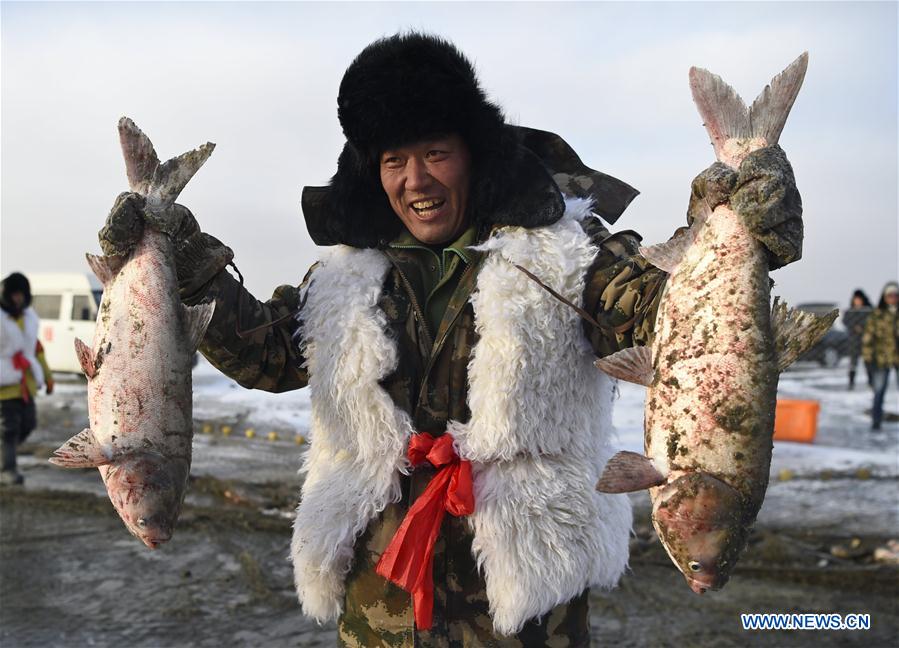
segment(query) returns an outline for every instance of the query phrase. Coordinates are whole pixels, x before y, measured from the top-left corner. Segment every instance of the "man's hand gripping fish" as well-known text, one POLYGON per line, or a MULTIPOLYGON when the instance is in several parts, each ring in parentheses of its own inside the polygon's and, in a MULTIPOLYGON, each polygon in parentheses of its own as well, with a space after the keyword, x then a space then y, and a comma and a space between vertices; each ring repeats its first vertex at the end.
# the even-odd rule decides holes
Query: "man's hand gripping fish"
POLYGON ((215 147, 210 143, 161 164, 150 141, 130 119, 122 118, 118 127, 131 190, 146 197, 144 232, 129 255, 100 257, 88 254, 86 259, 104 287, 92 348, 75 339, 76 350, 88 382, 90 427, 77 434, 58 449, 49 461, 62 467, 98 467, 112 502, 129 531, 152 549, 171 538, 187 486, 191 460, 192 426, 191 360, 213 314, 214 303, 187 307, 180 303, 171 236, 180 223, 174 201, 215 147))
MULTIPOLYGON (((649 261, 670 273, 658 315, 652 347, 633 347, 597 361, 597 366, 613 376, 648 386, 645 414, 645 455, 620 451, 609 462, 597 486, 600 491, 618 493, 650 488, 653 524, 664 547, 695 593, 721 588, 729 578, 764 499, 769 477, 778 375, 828 330, 838 312, 821 317, 790 310, 776 299, 770 307, 769 262, 765 251, 729 204, 710 209, 685 232, 666 243, 640 250, 649 261)), ((737 170, 746 154, 776 144, 804 77, 808 59, 806 52, 774 79, 749 109, 730 86, 704 69, 690 69, 691 90, 719 161, 737 170)))

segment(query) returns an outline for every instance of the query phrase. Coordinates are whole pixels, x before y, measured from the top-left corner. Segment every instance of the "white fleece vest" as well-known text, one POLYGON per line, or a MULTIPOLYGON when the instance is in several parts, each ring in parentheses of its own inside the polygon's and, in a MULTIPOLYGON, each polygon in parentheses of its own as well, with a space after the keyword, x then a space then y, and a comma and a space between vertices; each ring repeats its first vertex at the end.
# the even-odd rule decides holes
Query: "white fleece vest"
MULTIPOLYGON (((475 511, 469 518, 474 531, 473 552, 484 575, 495 631, 513 635, 529 620, 576 596, 589 586, 610 587, 616 584, 627 563, 631 510, 627 496, 598 494, 594 486, 610 454, 612 383, 593 364, 594 356, 577 314, 550 296, 512 265, 522 264, 571 301, 581 303, 587 271, 597 251, 578 222, 589 215, 589 202, 569 199, 563 219, 543 228, 505 227, 479 248, 487 252, 472 298, 478 339, 468 367, 470 421, 448 423, 460 456, 474 463, 475 511)), ((313 273, 302 312, 304 351, 308 364, 312 404, 312 443, 302 466, 306 475, 295 522, 291 553, 298 595, 305 613, 322 621, 337 618, 342 608, 345 577, 350 568, 355 540, 386 505, 400 499, 399 474, 408 470, 405 452, 409 436, 414 432, 409 415, 399 410, 378 382, 397 369, 397 349, 378 301, 390 264, 383 252, 337 246, 313 273)))
POLYGON ((0 385, 7 385, 20 383, 22 378, 22 371, 14 367, 12 358, 20 350, 30 364, 30 369, 39 389, 45 383, 42 369, 35 355, 36 346, 38 339, 39 319, 33 308, 29 307, 23 312, 24 324, 24 331, 20 329, 15 320, 5 312, 0 312, 0 385))

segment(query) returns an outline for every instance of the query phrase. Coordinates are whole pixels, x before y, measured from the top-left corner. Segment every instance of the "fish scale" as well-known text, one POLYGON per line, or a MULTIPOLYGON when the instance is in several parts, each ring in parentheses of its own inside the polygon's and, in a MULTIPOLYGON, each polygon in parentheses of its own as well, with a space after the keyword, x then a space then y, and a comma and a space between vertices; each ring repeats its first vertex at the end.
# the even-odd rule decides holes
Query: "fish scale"
MULTIPOLYGON (((669 273, 659 308, 652 347, 627 349, 597 361, 598 367, 615 377, 648 386, 644 425, 644 454, 620 452, 609 461, 596 487, 603 492, 617 493, 648 489, 653 506, 652 522, 664 547, 695 593, 723 587, 736 563, 763 501, 769 478, 778 374, 828 331, 838 312, 823 316, 787 310, 776 298, 771 308, 767 253, 737 213, 726 204, 706 209, 689 229, 668 242, 640 250, 650 262, 669 273)), ((803 54, 770 83, 749 109, 723 80, 702 69, 690 69, 690 86, 719 161, 736 170, 749 153, 776 143, 804 78, 808 54, 803 54)))
POLYGON ((171 538, 189 480, 192 439, 192 358, 213 314, 214 303, 185 307, 180 301, 174 259, 174 247, 170 234, 178 229, 177 212, 170 209, 179 193, 212 152, 211 143, 160 165, 151 141, 126 117, 118 125, 130 188, 146 198, 145 221, 140 239, 126 256, 86 256, 89 264, 104 286, 92 347, 76 339, 76 350, 88 381, 89 426, 57 449, 50 461, 64 467, 98 467, 111 501, 130 532, 152 549, 171 538))
POLYGON ((704 469, 725 479, 744 493, 767 481, 768 461, 760 461, 748 467, 734 455, 770 457, 771 438, 762 433, 770 426, 768 410, 759 410, 754 403, 769 402, 776 396, 777 374, 773 369, 776 361, 769 312, 770 293, 765 254, 738 217, 730 209, 721 208, 710 214, 697 240, 667 283, 668 293, 660 306, 659 329, 652 348, 658 384, 649 397, 646 419, 647 454, 663 473, 696 469, 697 457, 701 456, 704 469))

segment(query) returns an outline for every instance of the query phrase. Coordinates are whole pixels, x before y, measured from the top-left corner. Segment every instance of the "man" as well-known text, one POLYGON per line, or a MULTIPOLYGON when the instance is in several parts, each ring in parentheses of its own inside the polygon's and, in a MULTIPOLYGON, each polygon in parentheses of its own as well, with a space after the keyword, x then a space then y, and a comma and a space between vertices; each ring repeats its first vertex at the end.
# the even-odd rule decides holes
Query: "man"
POLYGON ((51 395, 54 385, 51 372, 47 364, 43 348, 38 339, 39 318, 31 306, 32 299, 29 280, 21 273, 13 272, 0 282, 0 384, 0 425, 2 425, 0 485, 22 485, 25 479, 17 469, 17 448, 36 427, 36 417, 35 396, 40 388, 46 386, 46 393, 51 395))
MULTIPOLYGON (((433 36, 410 34, 386 38, 369 45, 348 67, 340 87, 337 112, 347 140, 330 186, 305 189, 302 204, 310 235, 318 245, 334 246, 297 287, 281 286, 267 303, 257 302, 224 270, 232 251, 200 229, 186 210, 176 263, 185 303, 215 298, 219 306, 200 349, 215 366, 247 387, 279 391, 310 385, 313 407, 312 438, 292 545, 297 590, 305 613, 321 620, 337 619, 343 645, 529 645, 588 646, 588 587, 613 587, 626 565, 631 514, 626 497, 598 494, 593 487, 608 456, 612 385, 592 361, 627 346, 649 344, 666 275, 639 256, 635 232, 610 233, 591 211, 613 223, 637 192, 625 184, 584 166, 572 149, 555 134, 507 125, 499 108, 486 100, 469 61, 449 43, 433 36), (515 266, 521 266, 595 318, 596 327, 548 294, 515 266)), ((801 205, 787 160, 776 147, 750 155, 738 174, 716 164, 695 180, 690 213, 702 200, 737 205, 778 266, 800 257, 801 205)), ((106 254, 125 253, 141 228, 141 199, 124 193, 115 204, 100 239, 106 254)))

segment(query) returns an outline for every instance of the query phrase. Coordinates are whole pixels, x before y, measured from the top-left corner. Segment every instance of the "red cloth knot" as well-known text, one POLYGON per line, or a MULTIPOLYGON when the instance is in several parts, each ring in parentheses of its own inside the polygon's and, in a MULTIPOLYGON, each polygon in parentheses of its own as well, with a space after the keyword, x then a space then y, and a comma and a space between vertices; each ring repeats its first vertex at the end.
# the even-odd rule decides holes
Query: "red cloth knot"
POLYGON ((26 370, 30 368, 31 364, 30 363, 22 351, 17 351, 12 358, 13 367, 22 372, 22 376, 20 386, 23 400, 27 403, 30 399, 27 383, 27 377, 26 370))
POLYGON ((453 446, 453 436, 448 433, 436 438, 426 433, 411 436, 407 455, 414 467, 428 462, 438 470, 423 493, 413 503, 393 538, 377 564, 377 573, 412 594, 415 623, 421 631, 432 627, 433 606, 433 550, 445 513, 460 517, 474 512, 474 501, 471 465, 469 461, 460 459, 453 446))

